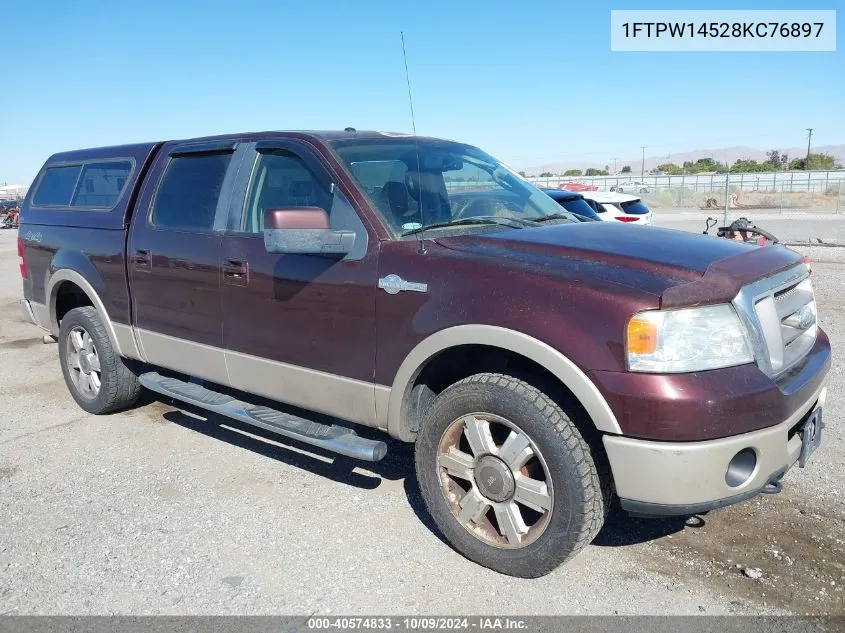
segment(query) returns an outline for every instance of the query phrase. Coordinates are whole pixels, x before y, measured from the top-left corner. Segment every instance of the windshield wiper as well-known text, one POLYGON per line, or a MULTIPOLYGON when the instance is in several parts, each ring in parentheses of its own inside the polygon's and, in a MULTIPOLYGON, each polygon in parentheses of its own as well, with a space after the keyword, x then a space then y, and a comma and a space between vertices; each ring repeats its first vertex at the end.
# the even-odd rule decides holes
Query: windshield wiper
POLYGON ((450 221, 436 223, 416 228, 404 232, 400 235, 405 236, 432 229, 455 226, 479 224, 496 224, 513 228, 522 228, 536 225, 536 221, 514 218, 491 216, 476 216, 468 218, 454 219, 450 221))
MULTIPOLYGON (((562 213, 556 213, 550 215, 539 218, 534 218, 532 222, 539 223, 547 221, 552 220, 564 219, 572 221, 574 214, 562 213)), ((577 216, 580 217, 586 217, 584 216, 577 216)))

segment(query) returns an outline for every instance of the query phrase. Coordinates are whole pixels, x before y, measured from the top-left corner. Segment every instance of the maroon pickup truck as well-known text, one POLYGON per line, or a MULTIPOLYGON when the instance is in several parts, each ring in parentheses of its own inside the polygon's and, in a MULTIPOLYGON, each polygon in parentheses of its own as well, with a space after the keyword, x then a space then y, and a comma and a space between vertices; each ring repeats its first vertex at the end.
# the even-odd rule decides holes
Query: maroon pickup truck
POLYGON ((831 345, 817 324, 814 291, 800 255, 779 245, 760 248, 712 237, 654 228, 579 221, 542 192, 476 147, 439 139, 350 130, 338 132, 270 132, 99 148, 55 154, 43 165, 22 207, 19 247, 25 310, 32 321, 58 340, 60 366, 73 399, 88 413, 103 414, 134 405, 142 388, 334 453, 377 462, 388 448, 374 433, 356 434, 354 424, 370 426, 415 446, 415 466, 422 496, 438 528, 460 553, 492 569, 516 576, 540 576, 575 555, 598 534, 614 495, 632 515, 692 515, 780 489, 782 475, 796 463, 803 467, 820 441, 831 345))

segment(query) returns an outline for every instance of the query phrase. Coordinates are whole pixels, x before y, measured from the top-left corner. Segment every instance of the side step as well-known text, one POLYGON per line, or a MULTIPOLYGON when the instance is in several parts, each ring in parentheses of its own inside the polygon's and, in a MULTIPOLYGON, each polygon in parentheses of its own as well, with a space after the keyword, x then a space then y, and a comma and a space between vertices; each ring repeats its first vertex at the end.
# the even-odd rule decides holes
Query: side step
POLYGON ((148 389, 193 405, 304 443, 360 460, 374 462, 381 460, 386 454, 388 446, 384 442, 363 438, 357 435, 354 430, 335 425, 328 426, 266 407, 253 405, 236 399, 228 395, 210 390, 200 385, 162 376, 155 371, 139 375, 140 383, 148 389))

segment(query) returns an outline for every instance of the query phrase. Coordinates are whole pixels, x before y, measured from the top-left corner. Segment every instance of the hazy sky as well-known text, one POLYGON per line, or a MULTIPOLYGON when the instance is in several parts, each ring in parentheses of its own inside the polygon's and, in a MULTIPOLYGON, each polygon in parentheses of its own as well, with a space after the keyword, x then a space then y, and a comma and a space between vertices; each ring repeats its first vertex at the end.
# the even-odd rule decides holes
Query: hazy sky
MULTIPOLYGON (((837 53, 610 53, 610 8, 658 9, 678 7, 677 2, 471 1, 348 1, 298 0, 75 2, 3 2, 4 43, 2 73, 5 90, 0 103, 0 183, 28 184, 49 154, 67 149, 241 131, 344 128, 410 131, 411 127, 399 30, 405 33, 418 132, 473 143, 517 168, 555 160, 596 162, 639 157, 641 144, 649 155, 742 144, 765 148, 803 146, 806 127, 815 127, 814 145, 845 143, 845 41, 842 37, 845 12, 840 12, 837 53)), ((741 8, 797 8, 793 1, 743 2, 741 8)), ((735 3, 710 0, 697 8, 736 8, 735 3)), ((812 9, 834 9, 842 2, 817 0, 812 9)))

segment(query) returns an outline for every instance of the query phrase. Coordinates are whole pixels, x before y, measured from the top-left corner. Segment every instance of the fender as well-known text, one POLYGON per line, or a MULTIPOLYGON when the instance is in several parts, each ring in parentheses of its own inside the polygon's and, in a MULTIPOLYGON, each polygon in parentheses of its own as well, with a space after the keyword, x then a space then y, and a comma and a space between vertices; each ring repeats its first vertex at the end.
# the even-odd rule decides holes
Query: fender
POLYGON ((607 433, 622 435, 621 428, 614 414, 596 386, 576 364, 552 347, 524 333, 501 327, 486 325, 462 325, 444 329, 431 335, 419 343, 406 357, 395 376, 390 392, 387 410, 387 430, 392 436, 404 441, 414 441, 415 435, 402 418, 403 408, 414 381, 428 361, 437 354, 449 348, 470 344, 484 345, 508 350, 532 360, 548 370, 564 384, 582 404, 598 430, 607 433))
MULTIPOLYGON (((142 359, 135 340, 132 327, 126 325, 113 323, 98 292, 85 276, 71 268, 58 268, 54 259, 45 285, 48 310, 50 320, 49 325, 51 333, 57 337, 59 333, 59 325, 56 314, 56 300, 59 288, 63 282, 71 282, 78 286, 88 296, 96 310, 105 328, 114 349, 119 356, 137 359, 142 359)), ((96 270, 90 262, 83 257, 73 257, 74 261, 81 259, 86 263, 83 267, 91 270, 94 278, 102 283, 96 270)))

